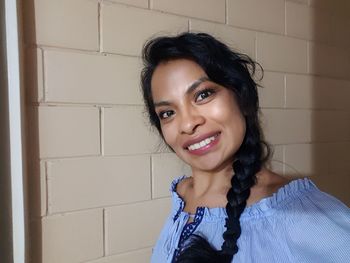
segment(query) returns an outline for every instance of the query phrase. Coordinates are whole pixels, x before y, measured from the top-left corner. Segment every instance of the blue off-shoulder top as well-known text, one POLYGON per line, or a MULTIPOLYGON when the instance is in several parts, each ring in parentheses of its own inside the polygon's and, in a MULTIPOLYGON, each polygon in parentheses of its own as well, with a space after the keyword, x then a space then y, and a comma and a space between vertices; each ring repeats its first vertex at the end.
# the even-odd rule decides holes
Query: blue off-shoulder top
MULTIPOLYGON (((328 263, 343 263, 350 262, 350 209, 339 200, 319 190, 311 180, 307 178, 292 181, 281 188, 271 196, 263 199, 253 205, 246 207, 240 218, 242 232, 237 244, 239 249, 232 262, 237 263, 297 263, 313 263, 317 262, 328 263)), ((171 188, 172 198, 172 209, 153 250, 151 263, 169 263, 174 262, 178 253, 193 234, 205 237, 212 246, 219 250, 223 242, 222 234, 225 230, 225 223, 226 213, 225 208, 214 208, 198 207, 192 223, 187 223, 191 215, 183 211, 185 203, 176 192, 176 185, 186 177, 182 176, 172 182, 171 188)))

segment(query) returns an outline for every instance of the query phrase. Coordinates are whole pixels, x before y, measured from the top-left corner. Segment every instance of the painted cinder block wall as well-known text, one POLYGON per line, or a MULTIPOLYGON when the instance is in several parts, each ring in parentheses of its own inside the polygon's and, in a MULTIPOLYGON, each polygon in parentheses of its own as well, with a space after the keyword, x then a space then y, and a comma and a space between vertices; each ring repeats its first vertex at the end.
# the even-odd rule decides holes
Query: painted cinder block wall
POLYGON ((139 89, 140 53, 144 41, 153 35, 192 31, 203 31, 211 33, 224 41, 230 46, 248 54, 262 64, 265 74, 260 91, 263 124, 267 140, 274 146, 273 169, 286 176, 310 176, 322 188, 349 204, 350 162, 348 151, 350 147, 350 62, 349 1, 292 0, 112 0, 27 0, 22 2, 24 47, 26 56, 24 67, 27 108, 27 160, 28 248, 29 262, 38 263, 87 262, 91 263, 134 262, 149 262, 152 247, 170 208, 169 185, 172 179, 190 171, 170 151, 160 144, 160 139, 148 126, 139 89))

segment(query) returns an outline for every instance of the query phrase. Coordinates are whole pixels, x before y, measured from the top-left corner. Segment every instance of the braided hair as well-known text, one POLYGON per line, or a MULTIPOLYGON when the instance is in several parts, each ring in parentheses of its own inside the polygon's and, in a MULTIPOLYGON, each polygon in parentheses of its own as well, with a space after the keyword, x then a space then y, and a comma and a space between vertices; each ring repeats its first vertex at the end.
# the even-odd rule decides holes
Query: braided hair
POLYGON ((152 98, 151 85, 152 76, 156 68, 160 63, 178 59, 188 59, 196 63, 203 68, 210 80, 234 92, 237 98, 239 107, 245 119, 246 125, 246 132, 242 144, 235 155, 235 160, 232 165, 234 173, 231 180, 231 187, 228 192, 226 210, 227 216, 225 225, 226 230, 223 234, 224 241, 220 250, 215 250, 204 237, 193 235, 188 245, 178 255, 176 262, 187 263, 204 262, 231 262, 238 250, 237 241, 241 233, 241 228, 239 218, 246 206, 246 202, 250 194, 250 189, 256 182, 256 175, 267 160, 270 154, 269 146, 263 140, 259 120, 259 107, 257 89, 258 84, 253 79, 257 65, 262 68, 248 56, 231 50, 228 46, 206 33, 190 33, 186 32, 179 35, 154 38, 145 44, 142 55, 144 66, 141 76, 141 83, 144 101, 148 112, 151 124, 157 128, 159 134, 163 137, 159 118, 156 113, 152 98))

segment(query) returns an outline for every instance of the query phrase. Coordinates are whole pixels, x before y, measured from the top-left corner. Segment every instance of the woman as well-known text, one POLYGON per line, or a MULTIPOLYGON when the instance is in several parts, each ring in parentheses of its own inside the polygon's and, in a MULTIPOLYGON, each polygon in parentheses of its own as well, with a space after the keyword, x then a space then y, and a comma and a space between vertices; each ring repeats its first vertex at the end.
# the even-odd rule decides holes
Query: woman
POLYGON ((301 179, 290 181, 266 169, 265 164, 269 156, 269 146, 263 141, 258 118, 259 108, 256 83, 253 78, 256 64, 249 57, 232 51, 225 45, 209 35, 205 34, 185 33, 174 37, 162 37, 151 40, 144 46, 143 55, 145 66, 141 76, 144 99, 149 115, 151 124, 155 126, 166 143, 177 155, 191 167, 192 173, 191 177, 181 177, 172 183, 173 208, 153 251, 152 262, 330 262, 346 262, 350 260, 349 246, 350 242, 350 213, 348 208, 338 200, 318 190, 309 179, 301 179))

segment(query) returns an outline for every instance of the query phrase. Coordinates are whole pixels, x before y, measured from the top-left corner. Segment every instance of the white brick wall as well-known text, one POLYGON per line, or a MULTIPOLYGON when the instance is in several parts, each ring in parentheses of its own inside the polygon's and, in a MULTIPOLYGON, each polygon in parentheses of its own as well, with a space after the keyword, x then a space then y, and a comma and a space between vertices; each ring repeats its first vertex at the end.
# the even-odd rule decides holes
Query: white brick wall
POLYGON ((76 0, 75 1, 65 0, 34 0, 35 10, 35 43, 41 45, 75 48, 77 49, 98 50, 98 5, 97 1, 76 0))
POLYGON ((259 62, 263 65, 266 70, 287 72, 300 73, 307 73, 307 42, 303 40, 288 37, 284 36, 265 33, 257 33, 257 58, 259 62))
POLYGON ((162 154, 153 154, 152 157, 152 198, 159 198, 168 196, 171 183, 174 179, 182 175, 190 175, 190 170, 189 166, 180 161, 178 157, 173 153, 164 153, 162 154))
POLYGON ((42 223, 42 261, 45 262, 59 263, 66 262, 81 262, 91 259, 98 258, 103 256, 103 224, 102 209, 97 210, 90 210, 73 213, 50 216, 43 218, 42 223))
POLYGON ((132 251, 115 255, 111 256, 106 256, 101 258, 97 260, 89 261, 89 263, 117 263, 115 262, 122 263, 149 263, 149 260, 151 256, 152 250, 151 248, 147 248, 145 249, 139 249, 135 251, 132 251))
POLYGON ((139 203, 123 206, 113 207, 105 209, 105 226, 107 230, 106 233, 106 254, 109 255, 116 254, 128 251, 136 250, 140 248, 150 247, 154 244, 164 222, 170 211, 170 198, 165 198, 151 201, 139 203))
POLYGON ((186 31, 211 33, 233 48, 247 53, 265 68, 265 76, 261 83, 264 87, 259 89, 262 120, 267 140, 275 146, 271 168, 286 176, 310 175, 322 188, 350 204, 350 198, 347 186, 350 182, 350 158, 348 153, 350 138, 350 34, 349 1, 305 0, 183 0, 179 1, 161 0, 36 0, 23 3, 24 26, 27 60, 25 66, 27 100, 31 110, 27 111, 30 131, 28 160, 38 167, 37 171, 28 171, 28 185, 35 197, 30 199, 29 211, 39 211, 30 215, 34 223, 30 230, 31 262, 71 262, 109 263, 114 262, 149 262, 152 247, 170 208, 168 188, 172 179, 183 174, 189 174, 189 168, 163 145, 156 132, 151 131, 145 118, 139 84, 139 77, 141 65, 140 54, 143 43, 152 36, 186 31))
POLYGON ((312 125, 312 112, 308 110, 290 109, 291 110, 277 109, 265 109, 261 112, 263 112, 264 128, 266 139, 270 142, 274 144, 306 143, 311 141, 312 125))
POLYGON ((97 207, 103 207, 121 204, 137 202, 151 199, 150 186, 150 158, 146 155, 135 155, 131 156, 111 157, 102 158, 98 157, 90 158, 79 158, 48 161, 47 166, 48 187, 50 192, 49 199, 49 213, 54 213, 92 208, 97 207))
POLYGON ((264 74, 261 85, 263 87, 258 89, 259 99, 260 106, 264 108, 283 108, 285 104, 285 89, 283 89, 285 79, 284 74, 281 73, 265 71, 264 74))
POLYGON ((121 155, 130 154, 151 153, 157 151, 157 144, 160 140, 156 133, 152 132, 149 127, 143 114, 143 106, 115 106, 117 107, 103 109, 103 122, 102 126, 103 132, 103 144, 104 154, 109 155, 121 155))
POLYGON ((304 39, 320 41, 326 43, 330 43, 331 39, 332 29, 332 25, 331 16, 328 12, 307 6, 307 5, 290 2, 286 2, 286 35, 304 39), (322 27, 322 30, 318 29, 322 27))
POLYGON ((255 38, 256 32, 250 30, 246 30, 227 26, 227 25, 191 19, 190 22, 190 30, 193 32, 205 32, 209 33, 228 44, 230 47, 245 53, 254 58, 256 57, 255 50, 255 38))
POLYGON ((308 68, 310 74, 333 77, 336 78, 349 79, 350 57, 348 49, 341 48, 333 46, 329 46, 322 44, 309 42, 308 58, 309 64, 309 70, 308 68))
POLYGON ((99 109, 93 107, 81 107, 71 106, 67 107, 55 106, 43 106, 39 108, 39 138, 40 158, 55 157, 80 156, 91 155, 99 155, 100 151, 99 109))
POLYGON ((120 5, 107 3, 102 5, 102 35, 101 39, 102 43, 102 51, 109 53, 114 53, 132 55, 140 55, 141 50, 144 42, 152 36, 161 32, 164 33, 176 33, 188 30, 188 23, 186 18, 180 17, 159 12, 141 9, 120 5))
POLYGON ((284 24, 285 20, 285 0, 263 0, 265 1, 257 0, 227 0, 227 21, 229 25, 245 28, 254 29, 260 31, 272 32, 274 33, 283 34, 285 26, 284 24))
POLYGON ((169 0, 152 0, 151 3, 152 3, 151 8, 153 9, 185 16, 199 18, 206 20, 209 20, 218 22, 225 23, 225 0, 179 0, 175 1, 169 0))
POLYGON ((67 52, 47 51, 45 54, 45 75, 46 85, 45 96, 47 102, 87 103, 110 104, 142 104, 141 94, 139 88, 139 74, 141 67, 140 59, 133 57, 114 55, 102 55, 67 52))

